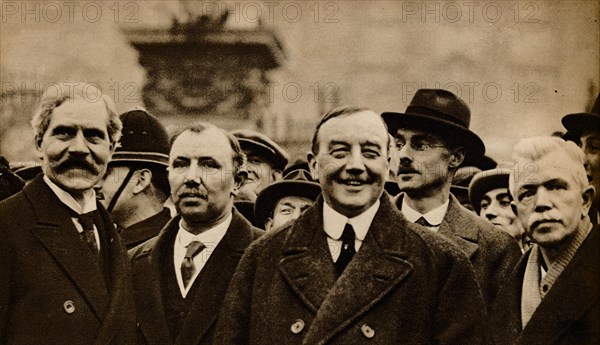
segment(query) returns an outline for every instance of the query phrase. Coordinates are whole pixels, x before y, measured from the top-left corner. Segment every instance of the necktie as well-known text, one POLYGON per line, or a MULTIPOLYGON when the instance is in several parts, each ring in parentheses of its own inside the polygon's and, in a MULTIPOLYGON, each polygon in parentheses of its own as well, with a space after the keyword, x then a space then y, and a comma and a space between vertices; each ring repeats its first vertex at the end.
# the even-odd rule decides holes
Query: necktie
POLYGON ((80 235, 83 240, 87 245, 92 252, 97 255, 99 252, 99 248, 95 238, 94 227, 93 212, 89 212, 84 214, 78 214, 77 217, 83 229, 83 231, 80 235))
POLYGON ((186 253, 181 265, 181 270, 184 287, 187 287, 196 270, 193 260, 195 256, 201 252, 205 247, 204 243, 197 241, 192 241, 187 247, 186 253))
POLYGON ((339 276, 343 272, 346 267, 356 253, 355 246, 355 233, 353 228, 351 224, 346 224, 343 232, 341 237, 342 243, 342 248, 339 256, 335 264, 336 270, 339 276))
POLYGON ((424 217, 420 217, 415 223, 416 223, 420 225, 427 227, 432 227, 433 225, 428 222, 424 217))

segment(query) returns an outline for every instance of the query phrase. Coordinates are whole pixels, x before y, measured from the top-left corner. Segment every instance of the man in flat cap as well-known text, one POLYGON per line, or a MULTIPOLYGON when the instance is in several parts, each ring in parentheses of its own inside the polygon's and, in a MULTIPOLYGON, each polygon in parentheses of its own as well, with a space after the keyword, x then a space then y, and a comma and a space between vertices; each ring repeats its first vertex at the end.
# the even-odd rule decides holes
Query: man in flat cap
POLYGON ((493 226, 462 206, 450 192, 452 181, 457 169, 462 165, 471 165, 485 154, 485 147, 481 139, 469 129, 471 114, 468 105, 458 97, 449 91, 437 89, 419 89, 404 113, 394 112, 384 112, 382 116, 394 138, 395 153, 398 157, 399 164, 397 168, 396 180, 402 193, 395 198, 395 205, 409 221, 417 223, 449 239, 459 246, 474 266, 484 299, 488 307, 494 299, 498 289, 521 256, 521 252, 515 240, 505 233, 496 231, 493 226))
POLYGON ((169 144, 167 131, 161 123, 152 115, 143 109, 128 111, 120 116, 123 123, 123 133, 120 143, 108 165, 107 172, 102 181, 100 192, 100 198, 118 227, 127 248, 131 248, 157 235, 170 219, 169 209, 163 206, 170 193, 167 173, 169 144))
POLYGON ((280 228, 290 221, 297 219, 303 211, 312 206, 321 191, 319 184, 313 181, 308 170, 300 169, 290 170, 285 176, 283 180, 271 184, 260 193, 255 203, 255 219, 258 225, 263 225, 266 231, 276 230, 280 228))
POLYGON ((600 217, 600 123, 600 94, 599 94, 590 112, 570 114, 563 117, 562 122, 569 133, 576 137, 585 155, 585 167, 588 178, 596 190, 596 194, 590 212, 591 223, 598 224, 600 217))

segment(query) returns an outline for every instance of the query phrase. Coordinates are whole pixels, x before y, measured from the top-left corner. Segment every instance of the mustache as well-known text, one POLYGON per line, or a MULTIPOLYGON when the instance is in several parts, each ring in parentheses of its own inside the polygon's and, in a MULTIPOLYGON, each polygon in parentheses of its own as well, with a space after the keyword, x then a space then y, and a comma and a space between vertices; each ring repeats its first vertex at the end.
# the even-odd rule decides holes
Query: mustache
POLYGON ((56 168, 57 173, 63 173, 71 169, 77 168, 85 170, 93 174, 98 174, 99 170, 95 166, 84 159, 70 158, 59 164, 56 168))
POLYGON ((374 183, 376 179, 370 174, 366 174, 361 176, 362 175, 352 176, 339 176, 336 180, 341 183, 354 182, 354 181, 366 184, 370 184, 374 183))
POLYGON ((180 198, 187 197, 206 198, 207 196, 207 194, 201 190, 199 189, 185 189, 178 193, 178 195, 180 198))

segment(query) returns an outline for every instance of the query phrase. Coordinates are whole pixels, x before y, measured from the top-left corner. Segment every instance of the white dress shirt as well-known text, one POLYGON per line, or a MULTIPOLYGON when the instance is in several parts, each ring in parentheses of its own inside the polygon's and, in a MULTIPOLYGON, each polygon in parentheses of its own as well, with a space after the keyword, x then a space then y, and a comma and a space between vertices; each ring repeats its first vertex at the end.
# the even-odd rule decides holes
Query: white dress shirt
POLYGON ((341 251, 342 245, 341 237, 346 224, 347 223, 351 224, 356 234, 355 241, 355 249, 357 253, 359 250, 371 225, 373 219, 380 205, 380 201, 378 200, 371 207, 359 215, 352 218, 349 218, 339 213, 332 208, 325 202, 323 202, 323 212, 324 230, 328 236, 327 239, 332 258, 334 262, 337 261, 341 251))
POLYGON ((449 204, 449 198, 445 203, 434 209, 430 211, 425 214, 422 214, 409 206, 406 201, 406 197, 402 199, 401 211, 405 218, 409 221, 415 223, 419 218, 423 217, 428 223, 432 225, 426 227, 436 232, 439 228, 439 227, 443 220, 447 211, 449 204))
MULTIPOLYGON (((69 193, 63 190, 49 179, 45 174, 43 177, 44 181, 63 204, 64 204, 77 214, 85 214, 97 210, 96 201, 96 195, 93 189, 88 190, 83 193, 83 206, 78 203, 69 193)), ((82 226, 79 222, 79 219, 75 217, 70 217, 77 230, 81 234, 84 230, 82 226)), ((96 225, 94 225, 94 234, 98 248, 100 250, 101 244, 98 231, 96 225)))
POLYGON ((232 220, 232 214, 229 214, 225 220, 216 226, 197 235, 188 232, 183 226, 183 220, 180 220, 178 233, 174 243, 174 260, 173 260, 177 281, 183 298, 185 298, 196 278, 207 262, 215 249, 224 236, 232 220), (193 258, 195 268, 195 272, 189 282, 187 287, 184 287, 181 271, 181 265, 185 256, 189 243, 193 241, 198 241, 204 244, 205 248, 193 258))

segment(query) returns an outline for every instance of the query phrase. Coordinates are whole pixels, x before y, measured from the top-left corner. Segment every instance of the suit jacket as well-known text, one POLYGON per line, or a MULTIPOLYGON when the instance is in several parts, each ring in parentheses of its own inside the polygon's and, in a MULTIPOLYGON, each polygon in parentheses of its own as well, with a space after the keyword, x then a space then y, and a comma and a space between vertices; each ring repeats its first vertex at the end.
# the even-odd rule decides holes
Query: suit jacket
POLYGON ((98 203, 97 207, 102 217, 95 222, 100 236, 106 240, 101 243, 105 266, 103 270, 79 235, 68 213, 68 207, 61 202, 39 175, 19 193, 1 203, 0 210, 0 344, 79 344, 83 345, 132 344, 135 340, 135 322, 129 266, 125 249, 106 210, 98 203))
POLYGON ((169 209, 164 207, 162 211, 146 219, 132 225, 124 229, 119 233, 124 242, 126 247, 130 249, 158 235, 160 232, 171 218, 169 209))
POLYGON ((506 283, 500 291, 490 318, 489 334, 487 343, 507 345, 517 344, 521 345, 549 345, 600 344, 600 309, 599 298, 600 276, 600 226, 596 225, 539 305, 524 329, 522 329, 521 314, 521 301, 523 277, 530 251, 526 253, 506 283))
POLYGON ((197 289, 188 314, 178 335, 171 335, 168 326, 163 305, 160 279, 163 262, 169 262, 165 255, 173 245, 179 228, 180 216, 173 218, 165 227, 158 236, 131 250, 130 252, 133 274, 135 301, 139 325, 138 344, 159 345, 177 344, 182 345, 211 344, 214 331, 214 326, 227 289, 236 267, 245 250, 251 242, 265 232, 254 227, 234 208, 232 221, 226 232, 193 284, 200 284, 197 289))
MULTIPOLYGON (((437 232, 449 239, 462 249, 473 265, 482 293, 486 306, 490 308, 500 287, 507 279, 522 255, 520 248, 516 240, 506 233, 495 228, 492 224, 476 215, 462 206, 451 193, 449 205, 445 216, 437 232)), ((396 198, 396 206, 400 209, 403 193, 396 198)))
POLYGON ((430 233, 406 221, 384 193, 380 205, 361 247, 342 274, 337 277, 324 230, 322 217, 323 201, 322 197, 295 222, 279 230, 267 234, 250 246, 242 259, 230 286, 218 323, 214 345, 261 344, 344 344, 480 344, 484 308, 472 267, 458 248, 443 238, 430 233))

